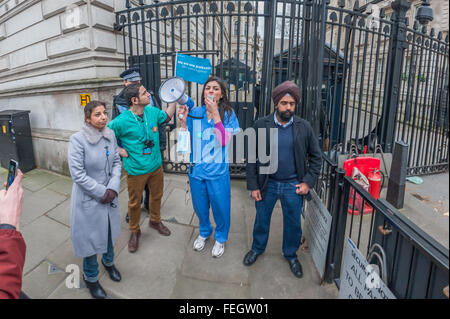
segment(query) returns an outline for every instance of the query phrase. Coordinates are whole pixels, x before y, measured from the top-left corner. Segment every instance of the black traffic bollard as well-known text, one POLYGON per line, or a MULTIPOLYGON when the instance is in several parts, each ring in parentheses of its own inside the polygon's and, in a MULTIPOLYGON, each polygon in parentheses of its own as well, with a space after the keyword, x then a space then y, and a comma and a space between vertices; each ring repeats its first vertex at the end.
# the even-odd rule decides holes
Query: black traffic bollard
POLYGON ((407 172, 408 156, 408 144, 401 141, 396 141, 395 143, 391 169, 390 173, 386 200, 396 208, 399 209, 403 208, 405 192, 406 176, 407 172))

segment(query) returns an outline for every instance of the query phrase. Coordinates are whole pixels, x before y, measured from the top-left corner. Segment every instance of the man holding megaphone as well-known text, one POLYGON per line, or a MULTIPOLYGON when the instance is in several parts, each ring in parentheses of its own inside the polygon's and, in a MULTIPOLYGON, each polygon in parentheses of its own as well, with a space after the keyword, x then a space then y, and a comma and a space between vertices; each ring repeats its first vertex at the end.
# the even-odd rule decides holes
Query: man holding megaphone
MULTIPOLYGON (((113 102, 112 113, 112 119, 114 119, 123 112, 129 109, 129 107, 123 95, 125 88, 129 85, 138 83, 140 85, 142 78, 139 67, 132 67, 125 70, 120 75, 123 81, 124 88, 120 91, 118 95, 114 96, 113 102)), ((166 124, 162 124, 158 127, 159 135, 160 149, 162 153, 166 148, 166 124)), ((146 185, 145 190, 144 205, 147 210, 149 210, 149 191, 146 185)), ((122 158, 128 156, 127 152, 121 145, 120 141, 118 141, 119 149, 119 153, 122 158)), ((150 97, 150 105, 155 106, 159 108, 157 101, 150 97)), ((126 218, 126 222, 129 223, 129 217, 127 214, 126 218)), ((149 93, 153 94, 152 92, 149 93)))
POLYGON ((158 126, 170 121, 175 112, 176 103, 169 104, 167 110, 163 111, 153 106, 148 106, 150 102, 150 95, 142 84, 135 83, 127 86, 124 90, 123 95, 129 108, 108 124, 127 151, 128 156, 123 158, 123 166, 127 174, 127 182, 129 197, 128 209, 129 223, 131 234, 128 245, 128 249, 132 254, 138 249, 140 233, 140 205, 145 184, 150 188, 150 221, 149 226, 157 230, 161 234, 167 236, 171 234, 169 229, 161 222, 160 212, 164 178, 162 164, 162 159, 159 142, 158 126))

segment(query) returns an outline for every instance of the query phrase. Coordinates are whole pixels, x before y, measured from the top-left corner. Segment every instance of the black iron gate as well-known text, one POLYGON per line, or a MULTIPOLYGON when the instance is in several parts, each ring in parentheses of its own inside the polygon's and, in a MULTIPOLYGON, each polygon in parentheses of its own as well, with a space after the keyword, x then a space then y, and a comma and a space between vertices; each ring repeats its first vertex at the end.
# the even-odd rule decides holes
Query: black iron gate
MULTIPOLYGON (((391 152, 395 140, 403 140, 410 145, 408 175, 426 174, 448 170, 448 113, 448 38, 415 22, 413 28, 409 28, 406 14, 411 7, 407 0, 396 0, 392 3, 393 13, 389 18, 383 8, 377 13, 365 6, 362 10, 356 0, 353 8, 348 8, 345 1, 339 0, 335 6, 324 0, 221 0, 215 1, 185 0, 163 1, 139 1, 139 6, 133 6, 129 0, 125 0, 127 9, 116 13, 115 29, 122 33, 125 66, 140 65, 145 85, 156 93, 161 80, 174 75, 174 63, 177 52, 210 59, 213 66, 213 73, 226 81, 242 129, 252 126, 254 120, 272 112, 271 89, 284 80, 296 81, 302 91, 302 99, 296 110, 297 114, 310 121, 318 136, 324 151, 333 155, 333 161, 337 162, 337 154, 347 153, 353 143, 361 150, 373 151, 376 144, 381 144, 385 152, 391 152)), ((175 152, 176 137, 173 131, 177 124, 175 117, 169 126, 168 147, 164 156, 165 171, 186 172, 187 165, 175 152)), ((232 176, 244 176, 244 158, 230 158, 232 176)), ((201 86, 189 82, 187 93, 196 101, 200 101, 201 86)))
POLYGON ((380 276, 384 274, 383 280, 397 299, 443 299, 448 298, 449 271, 449 251, 417 226, 396 209, 383 199, 376 200, 358 184, 330 162, 328 157, 323 158, 328 164, 328 181, 331 186, 327 195, 328 208, 332 216, 332 223, 326 263, 325 282, 335 282, 339 289, 341 284, 344 259, 344 250, 346 238, 350 238, 365 257, 369 257, 372 248, 376 243, 381 248, 382 252, 379 259, 368 261, 378 266, 380 276), (354 208, 359 205, 361 207, 368 207, 370 211, 360 215, 354 208), (360 204, 349 205, 349 202, 355 203, 359 197, 360 204))

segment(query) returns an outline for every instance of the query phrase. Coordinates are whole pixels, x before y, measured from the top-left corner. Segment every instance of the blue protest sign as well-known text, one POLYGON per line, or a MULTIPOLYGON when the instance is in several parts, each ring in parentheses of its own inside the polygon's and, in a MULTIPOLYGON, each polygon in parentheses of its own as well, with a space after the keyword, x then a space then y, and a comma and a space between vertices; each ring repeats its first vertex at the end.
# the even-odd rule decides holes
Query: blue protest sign
POLYGON ((176 76, 180 77, 187 81, 191 82, 195 82, 200 84, 204 84, 209 77, 212 71, 212 66, 209 59, 199 58, 186 55, 178 53, 176 61, 176 76))

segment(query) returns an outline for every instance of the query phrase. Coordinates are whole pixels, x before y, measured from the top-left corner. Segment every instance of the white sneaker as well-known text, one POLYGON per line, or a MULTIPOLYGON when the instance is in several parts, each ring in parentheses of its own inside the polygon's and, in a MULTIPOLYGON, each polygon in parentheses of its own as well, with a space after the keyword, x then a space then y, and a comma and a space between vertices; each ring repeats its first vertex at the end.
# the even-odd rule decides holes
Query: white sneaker
POLYGON ((194 242, 193 246, 194 250, 198 251, 202 251, 204 249, 205 245, 205 243, 208 238, 205 238, 199 235, 194 242))
POLYGON ((225 245, 220 243, 217 241, 216 241, 214 246, 212 250, 212 256, 217 258, 223 255, 224 251, 224 247, 225 245))

